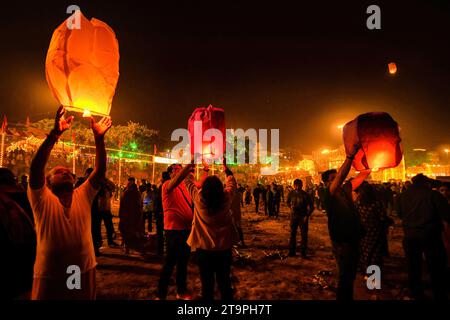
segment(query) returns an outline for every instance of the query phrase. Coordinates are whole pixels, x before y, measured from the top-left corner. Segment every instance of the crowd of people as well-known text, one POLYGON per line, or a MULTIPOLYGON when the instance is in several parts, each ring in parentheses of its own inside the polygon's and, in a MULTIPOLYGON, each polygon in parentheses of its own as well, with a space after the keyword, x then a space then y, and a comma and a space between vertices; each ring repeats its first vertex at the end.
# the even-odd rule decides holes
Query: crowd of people
POLYGON ((63 132, 70 128, 74 117, 65 117, 65 109, 60 106, 55 119, 55 125, 36 153, 31 164, 29 180, 23 175, 19 183, 10 170, 0 167, 0 236, 6 263, 0 264, 4 275, 0 292, 3 299, 96 299, 95 270, 103 242, 101 228, 103 221, 109 247, 122 245, 125 253, 135 250, 145 254, 154 253, 164 257, 155 298, 162 300, 167 298, 171 277, 175 269, 177 299, 188 300, 193 298, 188 288, 188 269, 191 253, 195 252, 202 286, 201 298, 208 301, 214 300, 216 283, 222 300, 232 300, 234 292, 231 284, 232 250, 235 245, 246 246, 241 223, 241 207, 255 205, 255 213, 279 220, 280 206, 285 202, 290 211, 290 235, 287 241, 289 258, 297 256, 297 231, 301 233, 300 253, 302 258, 308 258, 308 226, 311 215, 320 210, 327 215, 329 234, 337 267, 337 300, 353 300, 354 281, 358 272, 367 275, 367 267, 376 265, 383 271, 383 259, 388 256, 388 234, 396 216, 401 220, 404 233, 405 266, 408 272, 408 285, 411 297, 415 299, 423 299, 422 264, 426 262, 434 298, 440 300, 447 299, 450 258, 450 193, 448 183, 440 183, 420 174, 412 178, 412 183, 396 184, 374 184, 366 182, 371 170, 360 172, 355 178, 347 179, 353 159, 361 146, 355 145, 340 168, 323 172, 321 185, 304 184, 302 180, 295 178, 292 187, 274 183, 266 185, 258 184, 252 189, 248 186, 238 185, 233 173, 224 161, 225 183, 216 175, 211 175, 208 164, 203 161, 201 177, 197 180, 194 173, 196 165, 173 164, 164 172, 155 186, 142 179, 138 187, 135 177, 129 177, 127 186, 121 191, 118 229, 122 243, 117 243, 119 238, 113 224, 111 201, 117 188, 106 176, 106 155, 104 137, 111 125, 109 117, 96 122, 90 118, 96 145, 96 166, 87 170, 84 176, 77 179, 69 169, 58 166, 46 172, 46 165, 53 147, 63 132), (68 268, 77 266, 80 273, 80 290, 71 290, 67 284, 68 268))

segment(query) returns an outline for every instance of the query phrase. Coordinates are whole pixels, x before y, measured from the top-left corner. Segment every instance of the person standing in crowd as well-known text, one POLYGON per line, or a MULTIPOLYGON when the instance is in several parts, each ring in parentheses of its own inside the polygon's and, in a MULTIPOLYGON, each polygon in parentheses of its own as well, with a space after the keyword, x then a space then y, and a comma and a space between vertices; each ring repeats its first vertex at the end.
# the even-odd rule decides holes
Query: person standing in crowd
POLYGON ((261 185, 257 184, 253 192, 253 196, 255 204, 255 212, 258 213, 259 211, 260 198, 261 192, 260 186, 261 185))
POLYGON ((32 299, 95 299, 96 288, 95 279, 95 272, 96 262, 92 238, 90 210, 92 203, 105 176, 106 168, 106 153, 104 139, 105 134, 111 126, 111 119, 104 117, 97 124, 91 116, 90 120, 96 146, 96 161, 94 170, 82 185, 74 189, 74 177, 69 169, 59 166, 52 169, 49 174, 45 177, 45 168, 51 152, 54 146, 61 136, 72 124, 73 116, 65 118, 66 109, 61 106, 57 111, 54 127, 39 148, 31 162, 28 195, 35 219, 37 239, 37 253, 34 268, 34 277, 32 293, 32 299), (81 274, 81 290, 70 290, 67 285, 68 268, 73 265, 79 266, 81 274))
POLYGON ((139 192, 142 194, 146 191, 148 186, 147 186, 148 184, 146 180, 147 179, 141 179, 141 183, 139 187, 138 188, 139 192))
POLYGON ((154 195, 152 185, 148 182, 145 189, 141 194, 143 207, 143 217, 144 229, 145 227, 146 220, 148 220, 148 223, 147 228, 148 232, 152 232, 152 218, 154 207, 154 195))
POLYGON ((128 177, 128 183, 121 197, 119 211, 119 230, 121 234, 125 253, 128 254, 130 248, 141 251, 144 240, 144 229, 142 215, 142 211, 141 196, 134 177, 128 177))
POLYGON ((276 187, 278 188, 279 195, 280 193, 281 202, 284 202, 285 198, 284 200, 284 188, 282 184, 280 184, 276 187))
POLYGON ((2 254, 2 263, 0 263, 0 271, 1 275, 0 286, 0 299, 4 300, 19 299, 28 299, 32 288, 33 278, 33 269, 36 253, 36 235, 33 221, 30 217, 31 209, 27 199, 26 194, 21 186, 17 185, 16 179, 11 171, 5 168, 0 168, 0 251, 2 254))
POLYGON ((423 299, 423 287, 421 279, 422 275, 422 261, 424 256, 428 267, 433 295, 436 300, 447 300, 445 266, 446 268, 446 254, 442 238, 442 234, 443 228, 442 221, 450 223, 450 211, 448 202, 441 194, 431 189, 431 180, 422 174, 419 174, 412 178, 413 184, 399 196, 397 204, 397 213, 402 221, 404 233, 404 248, 407 260, 408 268, 408 277, 409 287, 411 294, 414 299, 423 299))
MULTIPOLYGON (((226 187, 224 188, 220 179, 216 176, 210 176, 203 180, 199 189, 194 181, 194 175, 188 173, 192 172, 194 165, 189 165, 184 168, 182 173, 182 177, 188 176, 185 182, 186 186, 195 205, 193 224, 192 230, 187 242, 193 251, 197 251, 198 263, 202 285, 202 300, 211 301, 214 299, 214 288, 216 280, 221 295, 221 299, 227 301, 232 300, 233 296, 231 281, 232 246, 236 243, 238 239, 233 224, 233 217, 231 209, 234 196, 237 188, 237 184, 232 172, 226 165, 224 159, 224 171, 226 175, 226 187)), ((207 165, 204 170, 208 171, 207 165)))
POLYGON ((267 185, 266 190, 267 211, 269 217, 273 217, 274 215, 274 193, 272 190, 271 185, 267 185))
POLYGON ((181 175, 182 167, 178 164, 173 164, 167 170, 171 178, 162 185, 162 198, 164 214, 164 227, 166 243, 166 252, 165 261, 161 271, 158 287, 157 299, 166 299, 169 283, 174 268, 176 265, 176 275, 177 299, 190 301, 191 297, 187 289, 187 270, 190 254, 190 248, 186 242, 191 231, 193 215, 194 205, 188 192, 183 182, 181 175))
POLYGON ((303 184, 300 179, 294 179, 294 189, 288 193, 287 204, 291 211, 291 217, 290 226, 291 230, 289 246, 289 256, 296 256, 296 241, 297 229, 300 228, 301 234, 301 254, 303 258, 307 257, 308 226, 309 222, 309 217, 314 210, 313 202, 309 194, 302 189, 303 184))
POLYGON ((278 186, 274 181, 272 184, 272 187, 274 198, 273 213, 275 218, 278 219, 279 215, 281 200, 281 194, 280 190, 278 186))
POLYGON ((264 213, 267 217, 268 213, 268 197, 267 188, 263 186, 261 186, 261 191, 262 199, 264 207, 264 213))
POLYGON ((322 210, 323 213, 324 211, 324 198, 326 189, 323 182, 320 182, 319 187, 318 185, 317 193, 319 200, 319 204, 318 209, 322 210))
POLYGON ((21 180, 20 185, 26 193, 28 189, 28 176, 24 174, 24 175, 21 176, 21 180))
POLYGON ((238 192, 240 193, 241 201, 241 207, 244 207, 244 200, 245 188, 241 185, 239 183, 238 188, 238 192))
MULTIPOLYGON (((233 220, 233 224, 239 236, 240 244, 243 247, 247 246, 245 244, 243 232, 241 223, 242 219, 242 214, 240 204, 240 194, 238 190, 236 190, 233 195, 233 198, 231 208, 232 216, 233 220)), ((226 188, 226 183, 224 186, 225 190, 226 188)))
MULTIPOLYGON (((99 228, 101 228, 101 224, 103 220, 105 226, 107 237, 108 247, 117 247, 118 245, 114 240, 115 233, 114 228, 113 221, 113 217, 111 209, 111 201, 113 194, 115 190, 115 186, 113 182, 106 178, 101 184, 101 186, 97 196, 98 200, 98 210, 100 218, 99 228)), ((101 236, 101 229, 100 234, 101 236)))
POLYGON ((164 217, 163 213, 162 190, 162 186, 166 181, 170 180, 170 175, 167 171, 163 171, 161 178, 161 182, 159 186, 155 186, 154 197, 154 208, 155 218, 157 237, 157 252, 160 256, 164 254, 164 217))
POLYGON ((245 190, 245 205, 247 206, 251 204, 251 199, 252 195, 251 194, 251 190, 249 186, 247 184, 245 190))
POLYGON ((322 179, 325 184, 326 188, 324 196, 324 203, 328 218, 328 227, 335 257, 337 263, 338 277, 337 300, 353 300, 353 287, 357 272, 359 246, 363 233, 361 222, 356 208, 352 198, 352 191, 357 189, 370 173, 369 171, 362 172, 355 178, 343 184, 350 170, 352 162, 361 145, 355 145, 338 171, 331 169, 322 173, 322 179))
POLYGON ((377 192, 373 186, 366 182, 363 182, 356 191, 357 195, 356 203, 356 207, 360 217, 363 228, 365 232, 364 236, 360 242, 360 254, 358 266, 359 272, 367 276, 367 267, 371 265, 376 265, 382 269, 383 263, 383 256, 385 229, 385 225, 386 215, 384 206, 381 200, 377 196, 377 192))

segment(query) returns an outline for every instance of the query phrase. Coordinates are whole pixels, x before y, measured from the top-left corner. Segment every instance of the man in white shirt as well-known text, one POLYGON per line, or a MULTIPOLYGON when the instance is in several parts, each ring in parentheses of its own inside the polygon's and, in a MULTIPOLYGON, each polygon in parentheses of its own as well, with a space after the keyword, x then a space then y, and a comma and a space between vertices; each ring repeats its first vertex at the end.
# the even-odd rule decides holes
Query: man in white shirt
POLYGON ((91 231, 91 219, 90 215, 92 202, 105 176, 106 168, 106 153, 104 141, 104 135, 111 126, 111 119, 104 117, 97 124, 91 116, 91 126, 94 134, 96 147, 96 162, 94 170, 86 181, 80 186, 74 189, 74 177, 69 169, 59 166, 54 168, 45 177, 45 167, 53 147, 63 132, 70 128, 74 117, 64 118, 65 108, 61 106, 57 111, 54 128, 48 135, 38 150, 32 161, 30 169, 30 182, 28 190, 28 195, 35 219, 37 239, 37 253, 34 268, 34 277, 32 293, 32 299, 38 300, 55 299, 95 299, 95 272, 96 262, 91 231))

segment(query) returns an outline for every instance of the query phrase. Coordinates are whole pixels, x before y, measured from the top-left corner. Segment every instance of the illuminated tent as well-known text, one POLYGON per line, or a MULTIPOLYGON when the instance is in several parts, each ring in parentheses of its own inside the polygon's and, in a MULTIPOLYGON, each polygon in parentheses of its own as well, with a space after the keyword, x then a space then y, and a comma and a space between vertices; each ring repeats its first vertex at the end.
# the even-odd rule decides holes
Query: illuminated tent
POLYGON ((112 102, 119 76, 119 53, 118 42, 112 29, 105 23, 94 18, 89 21, 78 10, 57 28, 53 34, 46 57, 46 76, 48 84, 55 98, 69 110, 100 115, 109 115, 112 102), (68 28, 67 21, 73 18, 78 12, 80 19, 80 29, 68 28))
MULTIPOLYGON (((218 129, 222 134, 223 141, 219 142, 223 147, 223 153, 225 153, 226 143, 226 136, 225 121, 224 110, 221 108, 216 108, 210 105, 206 108, 203 107, 195 109, 188 121, 188 128, 191 139, 191 153, 193 156, 195 152, 194 133, 194 121, 201 121, 202 125, 202 135, 209 129, 218 129)), ((211 144, 216 143, 213 137, 212 142, 208 141, 204 141, 202 136, 202 144, 201 150, 203 155, 208 157, 214 154, 214 150, 211 150, 211 144)))
POLYGON ((399 133, 399 128, 397 123, 388 113, 380 112, 373 112, 360 115, 355 119, 347 123, 343 129, 343 136, 346 153, 348 154, 351 147, 356 143, 360 142, 362 147, 356 155, 352 166, 358 171, 369 169, 375 170, 395 167, 401 162, 402 156, 401 139, 399 133))

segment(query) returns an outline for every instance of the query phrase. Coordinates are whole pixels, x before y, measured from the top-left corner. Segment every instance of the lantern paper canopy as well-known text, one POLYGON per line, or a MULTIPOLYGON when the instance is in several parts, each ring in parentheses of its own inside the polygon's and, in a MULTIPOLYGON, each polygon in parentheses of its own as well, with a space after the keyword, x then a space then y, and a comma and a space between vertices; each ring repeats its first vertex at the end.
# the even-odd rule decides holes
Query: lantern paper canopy
POLYGON ((353 145, 359 142, 361 143, 361 148, 356 155, 353 164, 355 170, 360 171, 370 169, 375 170, 395 167, 400 163, 403 156, 402 151, 398 125, 388 113, 380 112, 373 112, 360 115, 355 119, 346 124, 343 129, 343 138, 346 152, 348 154, 353 145))
POLYGON ((397 70, 397 67, 395 63, 393 62, 392 62, 388 64, 389 73, 392 74, 396 74, 397 70))
MULTIPOLYGON (((219 142, 223 145, 223 153, 225 153, 226 139, 225 119, 224 110, 221 108, 217 108, 210 105, 206 108, 203 107, 195 109, 188 121, 188 130, 190 135, 191 141, 191 153, 193 156, 195 152, 194 135, 194 122, 198 121, 202 122, 202 138, 204 134, 208 129, 218 129, 222 134, 223 141, 219 142)), ((201 138, 202 144, 201 148, 203 157, 210 157, 215 150, 211 150, 211 143, 218 143, 214 141, 203 141, 203 137, 202 140, 201 138)))
MULTIPOLYGON (((53 95, 59 102, 69 110, 80 112, 84 112, 84 114, 109 115, 112 102, 119 76, 119 47, 114 31, 105 23, 94 18, 89 21, 78 11, 80 19, 80 28, 68 29, 67 20, 60 25, 54 32, 48 50, 46 60, 46 78, 53 95)), ((68 20, 74 17, 70 16, 68 20)))

